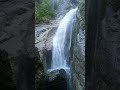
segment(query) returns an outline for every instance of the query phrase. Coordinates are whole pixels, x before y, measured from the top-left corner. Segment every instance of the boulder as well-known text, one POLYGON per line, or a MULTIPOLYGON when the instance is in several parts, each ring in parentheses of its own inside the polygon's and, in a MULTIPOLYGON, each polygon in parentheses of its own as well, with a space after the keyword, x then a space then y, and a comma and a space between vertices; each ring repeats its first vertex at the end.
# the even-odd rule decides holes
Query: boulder
POLYGON ((65 70, 61 69, 59 70, 55 70, 48 72, 48 74, 49 80, 47 85, 47 89, 52 90, 67 90, 67 78, 65 70))
POLYGON ((51 81, 58 77, 58 76, 64 78, 66 78, 66 76, 67 78, 66 73, 64 69, 59 69, 55 70, 49 69, 48 72, 49 80, 51 81))

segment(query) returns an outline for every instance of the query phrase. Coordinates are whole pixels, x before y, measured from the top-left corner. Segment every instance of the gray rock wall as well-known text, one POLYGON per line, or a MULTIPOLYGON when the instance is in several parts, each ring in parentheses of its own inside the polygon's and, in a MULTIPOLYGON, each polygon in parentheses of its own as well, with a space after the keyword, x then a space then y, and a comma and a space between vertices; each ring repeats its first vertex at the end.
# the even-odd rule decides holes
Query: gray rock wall
MULTIPOLYGON (((0 1, 0 49, 4 49, 8 54, 8 60, 10 64, 12 71, 12 75, 15 85, 17 89, 15 90, 34 90, 34 0, 2 0, 2 3, 1 0, 0 1)), ((4 88, 2 89, 7 90, 9 89, 4 89, 4 88)), ((1 67, 0 69, 2 69, 1 67)))
POLYGON ((78 41, 82 39, 84 40, 86 38, 82 37, 83 38, 79 37, 79 33, 78 36, 77 34, 78 38, 76 38, 73 46, 73 50, 71 62, 73 63, 71 63, 72 65, 71 64, 72 71, 71 69, 72 73, 72 81, 74 90, 85 90, 85 57, 82 51, 83 48, 81 48, 80 44, 83 43, 78 41))
POLYGON ((120 48, 119 50, 120 44, 120 5, 120 1, 118 0, 97 0, 92 0, 90 1, 86 0, 86 25, 87 23, 86 32, 86 90, 120 90, 120 79, 119 81, 120 75, 120 61, 119 57, 120 53, 119 54, 120 48))
POLYGON ((79 2, 79 3, 77 15, 77 21, 76 21, 72 35, 71 48, 71 64, 72 78, 73 90, 85 90, 85 55, 84 57, 85 53, 84 55, 85 51, 84 52, 85 44, 85 38, 84 31, 85 33, 84 26, 85 26, 83 22, 85 21, 84 18, 84 6, 85 8, 84 3, 85 3, 84 0, 80 1, 79 2))

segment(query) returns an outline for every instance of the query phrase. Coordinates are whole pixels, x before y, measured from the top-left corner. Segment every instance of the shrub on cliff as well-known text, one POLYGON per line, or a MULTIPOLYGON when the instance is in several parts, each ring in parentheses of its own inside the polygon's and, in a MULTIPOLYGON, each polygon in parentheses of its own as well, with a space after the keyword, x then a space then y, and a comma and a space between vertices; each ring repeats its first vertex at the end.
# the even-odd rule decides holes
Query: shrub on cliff
POLYGON ((55 10, 53 9, 52 2, 51 0, 43 0, 40 2, 37 1, 39 0, 35 1, 35 19, 36 23, 46 22, 50 21, 48 20, 52 18, 57 14, 55 14, 55 10))
POLYGON ((79 5, 80 17, 80 24, 81 28, 85 28, 85 0, 79 0, 79 5))

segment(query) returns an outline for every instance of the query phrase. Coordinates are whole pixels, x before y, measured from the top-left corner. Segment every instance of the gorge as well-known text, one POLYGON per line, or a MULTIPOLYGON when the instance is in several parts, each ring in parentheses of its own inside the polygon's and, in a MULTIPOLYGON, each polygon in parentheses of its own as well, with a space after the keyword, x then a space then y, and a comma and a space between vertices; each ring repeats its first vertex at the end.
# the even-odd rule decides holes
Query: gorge
MULTIPOLYGON (((78 14, 80 9, 78 10, 77 4, 74 2, 78 2, 79 1, 65 0, 53 0, 53 4, 55 11, 56 9, 57 14, 56 18, 50 21, 50 23, 46 24, 40 24, 36 25, 36 40, 35 44, 38 49, 40 56, 41 59, 43 63, 44 70, 48 77, 48 80, 50 81, 46 82, 50 85, 46 86, 50 89, 48 90, 57 90, 55 89, 62 90, 60 89, 67 90, 84 90, 84 81, 85 83, 84 77, 85 79, 84 74, 85 70, 84 69, 84 49, 85 45, 84 40, 85 42, 85 36, 84 29, 80 28, 80 19, 78 18, 82 17, 78 14), (81 74, 82 81, 80 81, 78 78, 76 81, 77 76, 77 72, 79 74, 81 74), (79 64, 81 64, 80 66, 82 66, 81 71, 79 70, 76 71, 79 67, 79 64), (55 86, 53 86, 57 84, 58 83, 62 84, 61 85, 55 86), (78 68, 76 68, 75 64, 77 64, 78 68), (79 54, 74 55, 75 53, 76 52, 79 54), (44 38, 44 40, 42 39, 40 38, 44 38), (55 84, 55 80, 57 81, 55 84), (81 83, 77 83, 77 82, 81 82, 81 83), (77 49, 77 50, 75 49, 76 47, 77 49), (63 82, 63 84, 60 83, 63 82), (74 46, 73 44, 74 42, 74 46), (71 46, 72 44, 72 48, 71 46), (76 61, 77 59, 77 63, 76 61)), ((44 90, 46 88, 42 89, 44 90)))
MULTIPOLYGON (((53 67, 52 62, 53 39, 58 30, 60 23, 66 14, 73 8, 78 7, 76 14, 76 19, 72 31, 72 35, 68 34, 65 36, 71 36, 69 40, 66 43, 70 45, 70 50, 67 46, 68 51, 66 51, 68 55, 69 60, 66 61, 69 68, 70 68, 72 90, 120 90, 120 0, 60 0, 0 0, 0 90, 67 90, 68 87, 67 82, 68 82, 66 73, 65 69, 56 69, 49 72, 49 70, 53 67), (33 4, 39 5, 37 7, 33 4), (40 3, 36 4, 36 1, 40 3)), ((62 34, 60 38, 64 37, 62 34)), ((70 31, 66 33, 71 33, 70 31)), ((69 26, 72 27, 72 25, 69 26)))

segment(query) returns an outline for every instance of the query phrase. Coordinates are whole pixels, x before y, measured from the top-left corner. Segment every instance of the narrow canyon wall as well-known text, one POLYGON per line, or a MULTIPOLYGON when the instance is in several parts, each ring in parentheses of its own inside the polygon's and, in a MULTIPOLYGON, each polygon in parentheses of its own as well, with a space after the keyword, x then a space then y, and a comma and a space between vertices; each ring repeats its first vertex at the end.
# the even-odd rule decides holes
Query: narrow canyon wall
POLYGON ((85 90, 85 58, 84 54, 85 50, 84 52, 85 45, 84 40, 85 42, 85 30, 84 25, 85 27, 84 22, 85 24, 84 20, 85 22, 84 17, 85 5, 85 1, 83 0, 79 0, 78 5, 77 18, 74 28, 72 35, 71 46, 71 66, 72 78, 73 90, 85 90))
MULTIPOLYGON (((16 90, 34 90, 34 0, 0 0, 0 48, 1 50, 5 50, 7 56, 5 57, 9 59, 5 59, 6 64, 7 62, 9 66, 8 67, 3 67, 0 65, 1 66, 0 71, 2 70, 6 70, 6 74, 7 72, 11 72, 10 76, 12 76, 13 83, 15 84, 16 88, 16 90), (9 70, 8 68, 9 67, 9 70)), ((1 89, 7 90, 11 88, 5 87, 1 89)), ((8 84, 7 82, 6 84, 8 84)), ((0 59, 1 60, 1 57, 0 59)))
POLYGON ((86 0, 86 53, 85 51, 86 59, 86 90, 120 90, 120 0, 90 0, 92 1, 86 0))

